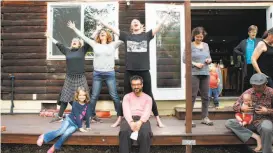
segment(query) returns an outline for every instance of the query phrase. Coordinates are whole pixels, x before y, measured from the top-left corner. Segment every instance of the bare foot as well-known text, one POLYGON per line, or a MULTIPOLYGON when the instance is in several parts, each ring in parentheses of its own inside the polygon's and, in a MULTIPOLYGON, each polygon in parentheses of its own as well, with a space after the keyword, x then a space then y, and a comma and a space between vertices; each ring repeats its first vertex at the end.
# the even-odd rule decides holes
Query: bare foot
POLYGON ((54 153, 55 149, 54 145, 46 152, 49 153, 54 153))
POLYGON ((121 116, 119 116, 117 120, 114 124, 111 125, 111 127, 114 127, 112 128, 119 126, 121 121, 121 116))
POLYGON ((262 149, 262 145, 261 138, 259 136, 257 139, 257 147, 253 150, 256 152, 260 151, 262 149))
POLYGON ((36 143, 38 146, 42 146, 44 139, 44 134, 43 134, 41 135, 40 135, 36 143))
POLYGON ((262 143, 261 138, 258 134, 254 133, 253 133, 251 137, 255 139, 257 142, 257 147, 253 150, 256 152, 261 150, 262 148, 262 143))
POLYGON ((165 126, 161 121, 159 117, 160 116, 156 116, 157 123, 158 127, 162 128, 166 127, 165 126))

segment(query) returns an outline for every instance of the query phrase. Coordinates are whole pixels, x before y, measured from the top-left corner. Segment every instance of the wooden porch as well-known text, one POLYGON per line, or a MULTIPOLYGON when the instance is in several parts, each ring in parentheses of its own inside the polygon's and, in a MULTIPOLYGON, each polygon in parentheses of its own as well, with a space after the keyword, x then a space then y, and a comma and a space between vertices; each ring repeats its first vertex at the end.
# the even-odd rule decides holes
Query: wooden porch
MULTIPOLYGON (((152 142, 153 145, 182 145, 182 140, 196 140, 196 145, 224 145, 243 144, 232 132, 225 128, 225 120, 214 120, 214 126, 208 126, 200 124, 200 120, 193 120, 198 125, 194 128, 192 128, 192 134, 185 134, 185 120, 178 120, 177 118, 170 116, 162 117, 162 122, 168 126, 165 128, 157 128, 154 116, 150 119, 154 136, 152 142)), ((58 129, 61 123, 48 123, 52 119, 49 117, 41 117, 36 114, 30 114, 26 115, 20 114, 14 115, 1 115, 1 122, 2 126, 6 126, 6 131, 1 133, 1 143, 28 144, 35 144, 38 137, 41 133, 47 132, 51 130, 58 129)), ((72 135, 65 144, 68 145, 119 145, 118 136, 119 128, 111 128, 110 125, 115 121, 115 117, 108 119, 103 119, 103 123, 92 123, 91 125, 92 131, 85 133, 77 132, 72 135)), ((251 140, 247 143, 254 144, 255 140, 251 140)))

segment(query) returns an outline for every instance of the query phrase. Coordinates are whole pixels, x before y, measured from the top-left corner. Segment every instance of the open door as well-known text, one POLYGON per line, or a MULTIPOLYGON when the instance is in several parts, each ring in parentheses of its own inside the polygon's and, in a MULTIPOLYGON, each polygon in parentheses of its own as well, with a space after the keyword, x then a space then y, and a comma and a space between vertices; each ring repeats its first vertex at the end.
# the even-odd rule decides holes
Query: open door
POLYGON ((273 27, 273 5, 271 6, 268 8, 267 7, 266 14, 267 26, 267 30, 268 30, 273 27))
POLYGON ((156 26, 168 12, 168 9, 172 11, 160 30, 156 35, 154 39, 150 43, 150 61, 152 85, 152 90, 155 100, 178 100, 185 99, 185 66, 183 62, 182 63, 182 58, 185 46, 185 24, 184 5, 173 5, 159 4, 145 3, 146 19, 146 31, 148 31, 156 26))

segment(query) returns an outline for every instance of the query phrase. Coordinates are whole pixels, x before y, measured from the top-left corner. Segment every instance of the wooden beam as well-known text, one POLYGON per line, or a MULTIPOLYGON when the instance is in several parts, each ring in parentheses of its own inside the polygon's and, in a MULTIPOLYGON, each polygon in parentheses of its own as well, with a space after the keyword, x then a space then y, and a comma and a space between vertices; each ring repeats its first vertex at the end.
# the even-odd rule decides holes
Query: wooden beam
POLYGON ((191 61, 192 63, 191 54, 191 9, 190 5, 191 5, 190 1, 185 1, 185 40, 186 40, 185 47, 185 52, 186 70, 186 133, 191 133, 192 127, 191 122, 192 124, 192 81, 191 77, 192 77, 191 71, 192 67, 191 61))
POLYGON ((10 40, 15 39, 45 39, 44 32, 31 32, 33 33, 29 32, 31 33, 2 33, 1 35, 1 39, 5 40, 12 39, 10 40))
POLYGON ((23 19, 25 20, 2 20, 1 22, 1 26, 45 26, 47 21, 45 20, 47 19, 33 19, 27 20, 23 19))
MULTIPOLYGON (((191 69, 192 65, 191 54, 191 4, 190 0, 184 2, 185 10, 185 52, 184 57, 185 55, 186 65, 186 131, 185 131, 188 135, 188 133, 192 133, 192 91, 192 81, 191 76, 192 78, 191 69)), ((192 145, 186 145, 186 153, 192 153, 192 145)))
POLYGON ((47 47, 38 45, 36 46, 1 46, 1 49, 2 53, 46 53, 46 48, 47 47))
POLYGON ((45 13, 4 13, 3 16, 2 20, 19 20, 23 19, 27 20, 32 19, 47 19, 47 14, 45 13))
POLYGON ((41 46, 46 46, 46 40, 45 38, 43 39, 27 39, 11 40, 4 40, 3 43, 4 46, 36 46, 40 45, 41 46))
POLYGON ((17 7, 11 6, 13 7, 8 6, 5 6, 1 7, 1 13, 46 13, 47 11, 47 6, 36 6, 24 7, 26 6, 22 7, 17 7))
POLYGON ((2 32, 7 33, 19 33, 34 32, 45 32, 46 30, 46 26, 7 26, 9 27, 4 27, 2 28, 2 32))

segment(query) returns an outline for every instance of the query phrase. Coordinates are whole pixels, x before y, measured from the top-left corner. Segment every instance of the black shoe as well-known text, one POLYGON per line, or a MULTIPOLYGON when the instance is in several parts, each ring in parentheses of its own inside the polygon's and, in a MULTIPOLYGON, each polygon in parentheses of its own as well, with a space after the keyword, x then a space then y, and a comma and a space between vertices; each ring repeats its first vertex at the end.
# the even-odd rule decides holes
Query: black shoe
POLYGON ((102 123, 102 120, 96 116, 94 116, 93 118, 92 116, 92 121, 93 121, 97 122, 102 123))

